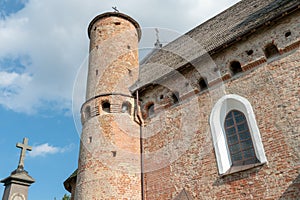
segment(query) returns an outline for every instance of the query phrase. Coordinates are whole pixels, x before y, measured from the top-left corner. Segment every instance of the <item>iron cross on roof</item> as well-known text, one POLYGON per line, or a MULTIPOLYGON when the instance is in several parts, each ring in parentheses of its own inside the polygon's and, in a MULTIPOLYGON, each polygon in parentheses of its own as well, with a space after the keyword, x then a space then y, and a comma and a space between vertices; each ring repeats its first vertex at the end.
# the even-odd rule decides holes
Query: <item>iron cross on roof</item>
POLYGON ((32 147, 28 145, 28 138, 24 138, 23 141, 23 143, 18 143, 17 142, 16 147, 21 148, 21 152, 18 166, 18 169, 24 169, 24 163, 25 155, 27 150, 30 151, 32 150, 32 147))
POLYGON ((113 7, 112 7, 114 11, 115 12, 119 12, 119 9, 118 11, 117 6, 113 7))

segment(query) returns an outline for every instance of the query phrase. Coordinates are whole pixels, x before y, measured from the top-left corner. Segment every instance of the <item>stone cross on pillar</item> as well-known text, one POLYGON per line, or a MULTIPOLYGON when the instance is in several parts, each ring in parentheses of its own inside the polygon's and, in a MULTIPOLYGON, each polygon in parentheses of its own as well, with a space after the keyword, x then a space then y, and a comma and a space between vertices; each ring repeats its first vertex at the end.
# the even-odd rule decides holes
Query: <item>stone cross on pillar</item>
POLYGON ((31 184, 35 182, 35 181, 28 173, 28 172, 24 170, 24 163, 25 155, 27 150, 31 151, 32 149, 33 148, 28 145, 28 138, 24 138, 22 143, 18 143, 17 142, 16 147, 21 148, 21 152, 19 161, 18 168, 12 172, 11 172, 10 176, 0 181, 2 183, 4 183, 5 189, 4 191, 2 200, 28 200, 28 189, 31 184))
POLYGON ((18 143, 17 142, 16 147, 21 148, 21 152, 18 166, 18 169, 22 169, 23 171, 24 167, 24 163, 25 155, 27 150, 30 151, 32 150, 32 147, 28 145, 28 138, 24 138, 23 141, 23 143, 18 143))

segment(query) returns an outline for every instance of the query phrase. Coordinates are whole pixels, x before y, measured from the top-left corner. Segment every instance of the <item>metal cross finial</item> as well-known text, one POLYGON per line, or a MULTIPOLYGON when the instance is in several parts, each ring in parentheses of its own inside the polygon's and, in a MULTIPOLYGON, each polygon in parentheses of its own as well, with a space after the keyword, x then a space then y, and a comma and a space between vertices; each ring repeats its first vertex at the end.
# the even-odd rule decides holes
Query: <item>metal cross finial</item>
POLYGON ((26 151, 26 150, 31 151, 32 149, 32 147, 28 145, 28 138, 24 138, 23 141, 23 143, 18 143, 17 142, 16 147, 21 148, 21 152, 18 166, 18 169, 24 169, 24 162, 26 151))
POLYGON ((153 45, 157 48, 161 48, 162 46, 161 42, 160 44, 159 36, 159 32, 158 28, 155 28, 156 34, 156 43, 153 45))
POLYGON ((159 32, 158 28, 155 28, 156 34, 157 43, 158 41, 160 44, 159 40, 160 42, 159 37, 159 32))
POLYGON ((117 6, 113 7, 111 8, 113 8, 115 12, 119 12, 119 9, 118 11, 117 6))

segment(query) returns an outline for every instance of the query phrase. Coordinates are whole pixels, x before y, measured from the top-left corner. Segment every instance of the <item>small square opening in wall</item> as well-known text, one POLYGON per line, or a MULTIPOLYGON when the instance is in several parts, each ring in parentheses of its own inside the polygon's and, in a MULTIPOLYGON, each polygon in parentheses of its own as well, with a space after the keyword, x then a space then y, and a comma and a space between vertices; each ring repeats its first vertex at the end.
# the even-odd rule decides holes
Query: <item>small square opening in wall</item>
POLYGON ((254 52, 252 49, 251 50, 247 50, 246 52, 248 56, 252 55, 254 52))
POLYGON ((92 143, 92 137, 89 137, 88 139, 88 143, 92 143))
POLYGON ((121 22, 114 22, 115 25, 121 25, 121 22))
POLYGON ((174 93, 173 91, 171 98, 172 98, 172 102, 173 104, 177 104, 179 101, 179 92, 175 91, 174 93))
POLYGON ((111 106, 109 102, 108 101, 104 101, 103 103, 102 101, 102 110, 105 112, 110 113, 110 108, 111 106))
POLYGON ((287 38, 291 36, 291 31, 287 31, 285 34, 286 39, 287 38))
POLYGON ((199 84, 200 91, 203 91, 208 89, 207 79, 205 77, 201 77, 199 80, 198 84, 199 84))
POLYGON ((233 76, 241 72, 242 72, 242 70, 240 62, 236 61, 232 61, 230 64, 230 70, 233 76))
POLYGON ((280 55, 279 51, 276 45, 272 43, 270 44, 269 44, 265 47, 264 51, 266 58, 270 58, 274 57, 278 55, 280 55))

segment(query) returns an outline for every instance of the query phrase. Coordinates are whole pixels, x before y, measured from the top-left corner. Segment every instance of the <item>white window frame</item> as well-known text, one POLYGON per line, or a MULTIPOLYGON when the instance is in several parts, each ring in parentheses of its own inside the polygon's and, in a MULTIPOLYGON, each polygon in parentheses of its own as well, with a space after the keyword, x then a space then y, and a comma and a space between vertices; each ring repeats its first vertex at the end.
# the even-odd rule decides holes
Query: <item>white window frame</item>
POLYGON ((219 99, 213 108, 210 117, 210 124, 213 142, 218 167, 219 175, 225 175, 250 168, 267 163, 267 161, 264 150, 260 134, 255 117, 252 107, 249 101, 245 98, 238 95, 232 94, 228 94, 219 99), (233 166, 231 161, 230 154, 226 140, 226 135, 224 127, 225 116, 232 110, 237 110, 243 113, 246 117, 255 152, 256 156, 259 161, 259 163, 241 166, 233 166))

